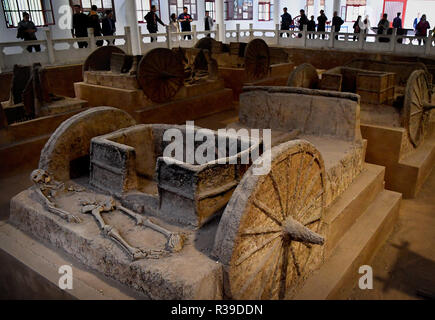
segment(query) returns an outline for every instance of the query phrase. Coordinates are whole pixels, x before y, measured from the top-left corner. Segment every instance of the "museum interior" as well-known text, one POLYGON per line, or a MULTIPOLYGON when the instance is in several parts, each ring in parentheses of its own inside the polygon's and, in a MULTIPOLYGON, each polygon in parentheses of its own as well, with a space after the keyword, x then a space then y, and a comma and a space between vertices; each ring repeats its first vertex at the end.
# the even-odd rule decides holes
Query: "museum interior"
POLYGON ((0 299, 161 300, 435 300, 435 110, 433 83, 435 78, 435 0, 29 0, 1 0, 0 30, 0 299))

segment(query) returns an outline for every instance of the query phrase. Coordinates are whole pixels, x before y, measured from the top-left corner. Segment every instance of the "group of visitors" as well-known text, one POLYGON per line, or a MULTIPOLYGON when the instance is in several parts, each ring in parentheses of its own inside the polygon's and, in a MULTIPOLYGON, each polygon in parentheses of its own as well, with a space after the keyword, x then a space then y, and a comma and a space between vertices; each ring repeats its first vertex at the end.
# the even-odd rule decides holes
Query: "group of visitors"
MULTIPOLYGON (((404 35, 404 30, 402 24, 401 14, 402 13, 398 12, 392 23, 392 28, 390 28, 390 23, 388 19, 388 15, 384 13, 381 19, 378 24, 377 34, 381 35, 388 34, 392 34, 394 28, 397 30, 397 35, 404 35)), ((420 45, 423 38, 423 42, 426 43, 426 41, 424 38, 428 36, 428 30, 430 30, 430 25, 426 18, 424 13, 419 20, 417 17, 414 21, 414 28, 415 36, 417 36, 419 45, 420 45)), ((379 42, 387 42, 390 40, 385 37, 379 37, 379 42)), ((402 43, 403 39, 399 38, 397 43, 402 43)))
MULTIPOLYGON (((96 5, 92 5, 91 10, 88 14, 84 14, 80 5, 74 5, 74 11, 72 25, 72 36, 78 38, 83 38, 88 37, 88 28, 92 28, 94 32, 94 36, 111 36, 115 35, 116 29, 115 21, 113 17, 113 11, 109 9, 105 11, 105 15, 101 18, 96 5)), ((330 23, 331 27, 334 32, 340 32, 341 26, 345 23, 335 10, 331 22, 329 22, 325 14, 324 10, 320 10, 320 14, 317 18, 317 24, 313 15, 308 19, 303 9, 300 10, 300 15, 293 20, 286 7, 285 7, 281 16, 281 30, 285 31, 295 27, 296 20, 298 23, 298 30, 303 31, 306 25, 306 30, 311 32, 315 31, 322 32, 326 32, 326 25, 330 23)), ((179 26, 181 26, 181 32, 191 32, 191 27, 192 17, 188 12, 188 8, 184 7, 182 13, 177 17, 175 13, 171 14, 169 25, 167 25, 158 17, 156 5, 152 5, 150 10, 144 18, 150 35, 158 32, 158 23, 163 26, 168 27, 170 32, 180 32, 179 26)), ((388 19, 388 14, 384 13, 377 26, 377 35, 387 35, 392 34, 393 29, 397 29, 397 35, 404 35, 404 30, 402 24, 401 13, 398 12, 392 23, 392 29, 388 19)), ((18 23, 17 37, 26 41, 32 41, 37 40, 36 34, 37 30, 36 26, 30 19, 29 13, 23 12, 23 20, 18 23)), ((420 45, 422 40, 426 44, 424 37, 427 37, 430 26, 425 14, 414 19, 414 31, 420 45)), ((370 22, 367 15, 364 20, 359 15, 353 25, 354 34, 357 34, 362 32, 367 33, 370 28, 370 22)), ((205 31, 211 31, 215 22, 206 10, 204 21, 205 31)), ((41 51, 40 45, 31 45, 26 48, 31 53, 34 49, 37 53, 41 51)), ((85 41, 78 41, 79 48, 87 48, 89 43, 85 41)), ((378 42, 389 42, 389 37, 379 37, 378 42)), ((97 40, 95 45, 100 46, 104 45, 104 40, 97 40)), ((288 38, 291 35, 287 32, 280 32, 281 37, 286 33, 288 38)), ((184 39, 191 40, 191 35, 185 35, 184 39)), ((107 41, 107 45, 114 44, 115 40, 107 41)), ((151 36, 151 43, 157 39, 153 36, 151 36)), ((402 43, 402 38, 398 38, 397 42, 402 43)), ((309 39, 315 36, 310 32, 309 39)), ((321 37, 325 40, 325 34, 322 33, 321 37)), ((301 38, 303 34, 299 33, 297 37, 301 38)), ((206 35, 210 38, 210 32, 206 35)), ((355 42, 358 36, 354 36, 355 42)), ((338 35, 334 36, 337 40, 338 35)), ((435 36, 435 27, 433 32, 435 36)))
MULTIPOLYGON (((306 26, 306 30, 311 32, 316 31, 316 27, 318 32, 326 32, 326 24, 328 23, 328 19, 325 14, 324 10, 320 10, 320 14, 317 18, 317 24, 314 15, 311 15, 310 19, 308 19, 303 8, 300 11, 300 15, 293 20, 291 15, 288 13, 288 9, 286 7, 282 9, 284 12, 281 16, 281 30, 289 30, 296 25, 296 21, 298 24, 298 28, 300 31, 304 30, 304 26, 306 26)), ((339 32, 344 21, 338 16, 337 12, 334 12, 332 21, 331 26, 335 32, 339 32)), ((314 36, 309 33, 309 37, 310 39, 314 36)), ((281 38, 285 32, 281 32, 280 34, 281 38)), ((322 34, 322 39, 325 39, 325 34, 322 34)), ((302 33, 297 36, 302 37, 302 33)), ((289 37, 289 33, 287 32, 287 37, 289 37)))
MULTIPOLYGON (((152 5, 150 11, 144 18, 147 24, 148 33, 153 34, 157 33, 158 29, 158 22, 163 26, 168 27, 170 32, 174 33, 176 32, 180 32, 180 25, 181 27, 181 32, 191 32, 191 23, 193 20, 192 16, 188 12, 188 8, 186 7, 183 8, 183 12, 177 17, 175 13, 171 14, 169 21, 169 25, 165 25, 156 13, 157 9, 155 5, 152 5)), ((210 15, 209 11, 205 11, 204 26, 205 31, 211 31, 213 27, 214 21, 210 15)), ((185 35, 184 38, 185 39, 191 40, 191 35, 185 35)), ((151 37, 151 42, 155 41, 155 37, 151 37)), ((206 35, 210 38, 210 32, 206 35)))
MULTIPOLYGON (((77 38, 88 37, 88 28, 92 28, 95 36, 113 36, 116 32, 116 28, 115 21, 113 17, 113 11, 109 9, 105 11, 105 14, 103 18, 101 18, 98 12, 98 8, 96 5, 92 5, 91 10, 88 14, 83 13, 82 9, 80 5, 74 5, 74 10, 72 26, 72 36, 77 38)), ((84 41, 79 41, 78 44, 79 48, 88 48, 88 42, 84 41)), ((104 44, 104 40, 97 40, 96 45, 100 47, 104 44)), ((114 44, 115 40, 109 41, 107 39, 107 45, 114 44)))

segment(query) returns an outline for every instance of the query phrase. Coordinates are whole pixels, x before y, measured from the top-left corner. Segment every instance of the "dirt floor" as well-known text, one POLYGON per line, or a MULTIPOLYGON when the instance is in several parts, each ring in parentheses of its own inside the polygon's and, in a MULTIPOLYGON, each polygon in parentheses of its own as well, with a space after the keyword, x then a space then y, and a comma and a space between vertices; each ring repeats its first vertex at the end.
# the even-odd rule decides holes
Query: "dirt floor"
MULTIPOLYGON (((374 288, 370 290, 355 289, 348 299, 419 299, 430 298, 435 299, 435 211, 435 170, 433 170, 415 199, 403 200, 398 223, 389 239, 379 251, 371 263, 374 279, 374 288)), ((25 168, 20 174, 4 179, 0 179, 0 220, 6 220, 9 215, 9 199, 31 185, 29 177, 32 168, 25 168)), ((216 129, 234 121, 237 114, 234 110, 196 121, 195 125, 216 129)))

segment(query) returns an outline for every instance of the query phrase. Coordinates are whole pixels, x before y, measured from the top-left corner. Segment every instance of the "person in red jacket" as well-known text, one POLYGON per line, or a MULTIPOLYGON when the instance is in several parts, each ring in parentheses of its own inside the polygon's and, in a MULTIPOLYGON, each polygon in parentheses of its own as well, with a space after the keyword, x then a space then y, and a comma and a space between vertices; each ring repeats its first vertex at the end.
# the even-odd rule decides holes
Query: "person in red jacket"
MULTIPOLYGON (((427 15, 423 14, 419 22, 416 27, 416 36, 418 37, 427 37, 427 30, 430 29, 430 25, 428 21, 426 20, 426 16, 427 15)), ((421 43, 421 38, 417 40, 420 46, 421 43)), ((424 41, 425 44, 426 42, 426 40, 422 40, 424 41)))

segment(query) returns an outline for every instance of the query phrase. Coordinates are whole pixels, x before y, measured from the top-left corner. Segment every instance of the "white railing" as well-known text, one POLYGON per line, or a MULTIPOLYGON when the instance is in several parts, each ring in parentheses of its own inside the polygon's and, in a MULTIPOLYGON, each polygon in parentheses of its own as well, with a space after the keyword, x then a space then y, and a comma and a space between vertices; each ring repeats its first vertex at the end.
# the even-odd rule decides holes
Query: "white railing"
POLYGON ((52 39, 50 30, 46 30, 46 40, 11 42, 0 42, 0 72, 12 70, 15 64, 30 65, 37 62, 43 65, 61 65, 68 64, 83 63, 88 55, 97 47, 97 41, 103 41, 104 46, 109 42, 121 48, 126 52, 131 53, 132 51, 131 33, 129 27, 125 27, 125 35, 105 36, 94 37, 93 29, 88 29, 88 37, 78 38, 52 39), (40 52, 29 52, 25 49, 30 46, 40 46, 40 52), (88 48, 78 48, 78 42, 87 42, 88 48))
MULTIPOLYGON (((200 39, 209 35, 217 40, 221 40, 225 43, 236 42, 248 42, 254 38, 261 38, 271 46, 310 48, 343 50, 369 52, 390 53, 402 55, 427 56, 435 56, 435 40, 431 35, 427 38, 404 35, 397 35, 396 28, 391 35, 382 35, 361 33, 357 34, 341 32, 337 33, 332 31, 322 32, 313 32, 305 30, 279 30, 279 24, 273 29, 254 29, 251 23, 247 29, 241 29, 239 23, 234 30, 223 28, 222 33, 225 39, 219 39, 219 25, 216 25, 216 30, 208 31, 197 31, 195 26, 188 32, 177 32, 173 33, 168 30, 164 33, 148 34, 143 34, 139 28, 140 51, 144 54, 153 48, 160 47, 170 48, 177 47, 192 47, 200 39)), ((95 37, 92 29, 89 29, 89 36, 85 38, 52 39, 50 31, 46 30, 46 40, 11 42, 0 42, 0 72, 12 70, 14 64, 30 65, 36 62, 46 65, 55 65, 83 63, 87 56, 97 47, 96 42, 99 40, 108 41, 123 49, 128 54, 132 54, 132 33, 129 27, 125 27, 125 35, 95 37), (41 51, 29 53, 25 48, 32 45, 41 45, 41 51), (78 48, 78 42, 85 42, 89 44, 88 48, 78 48)))

